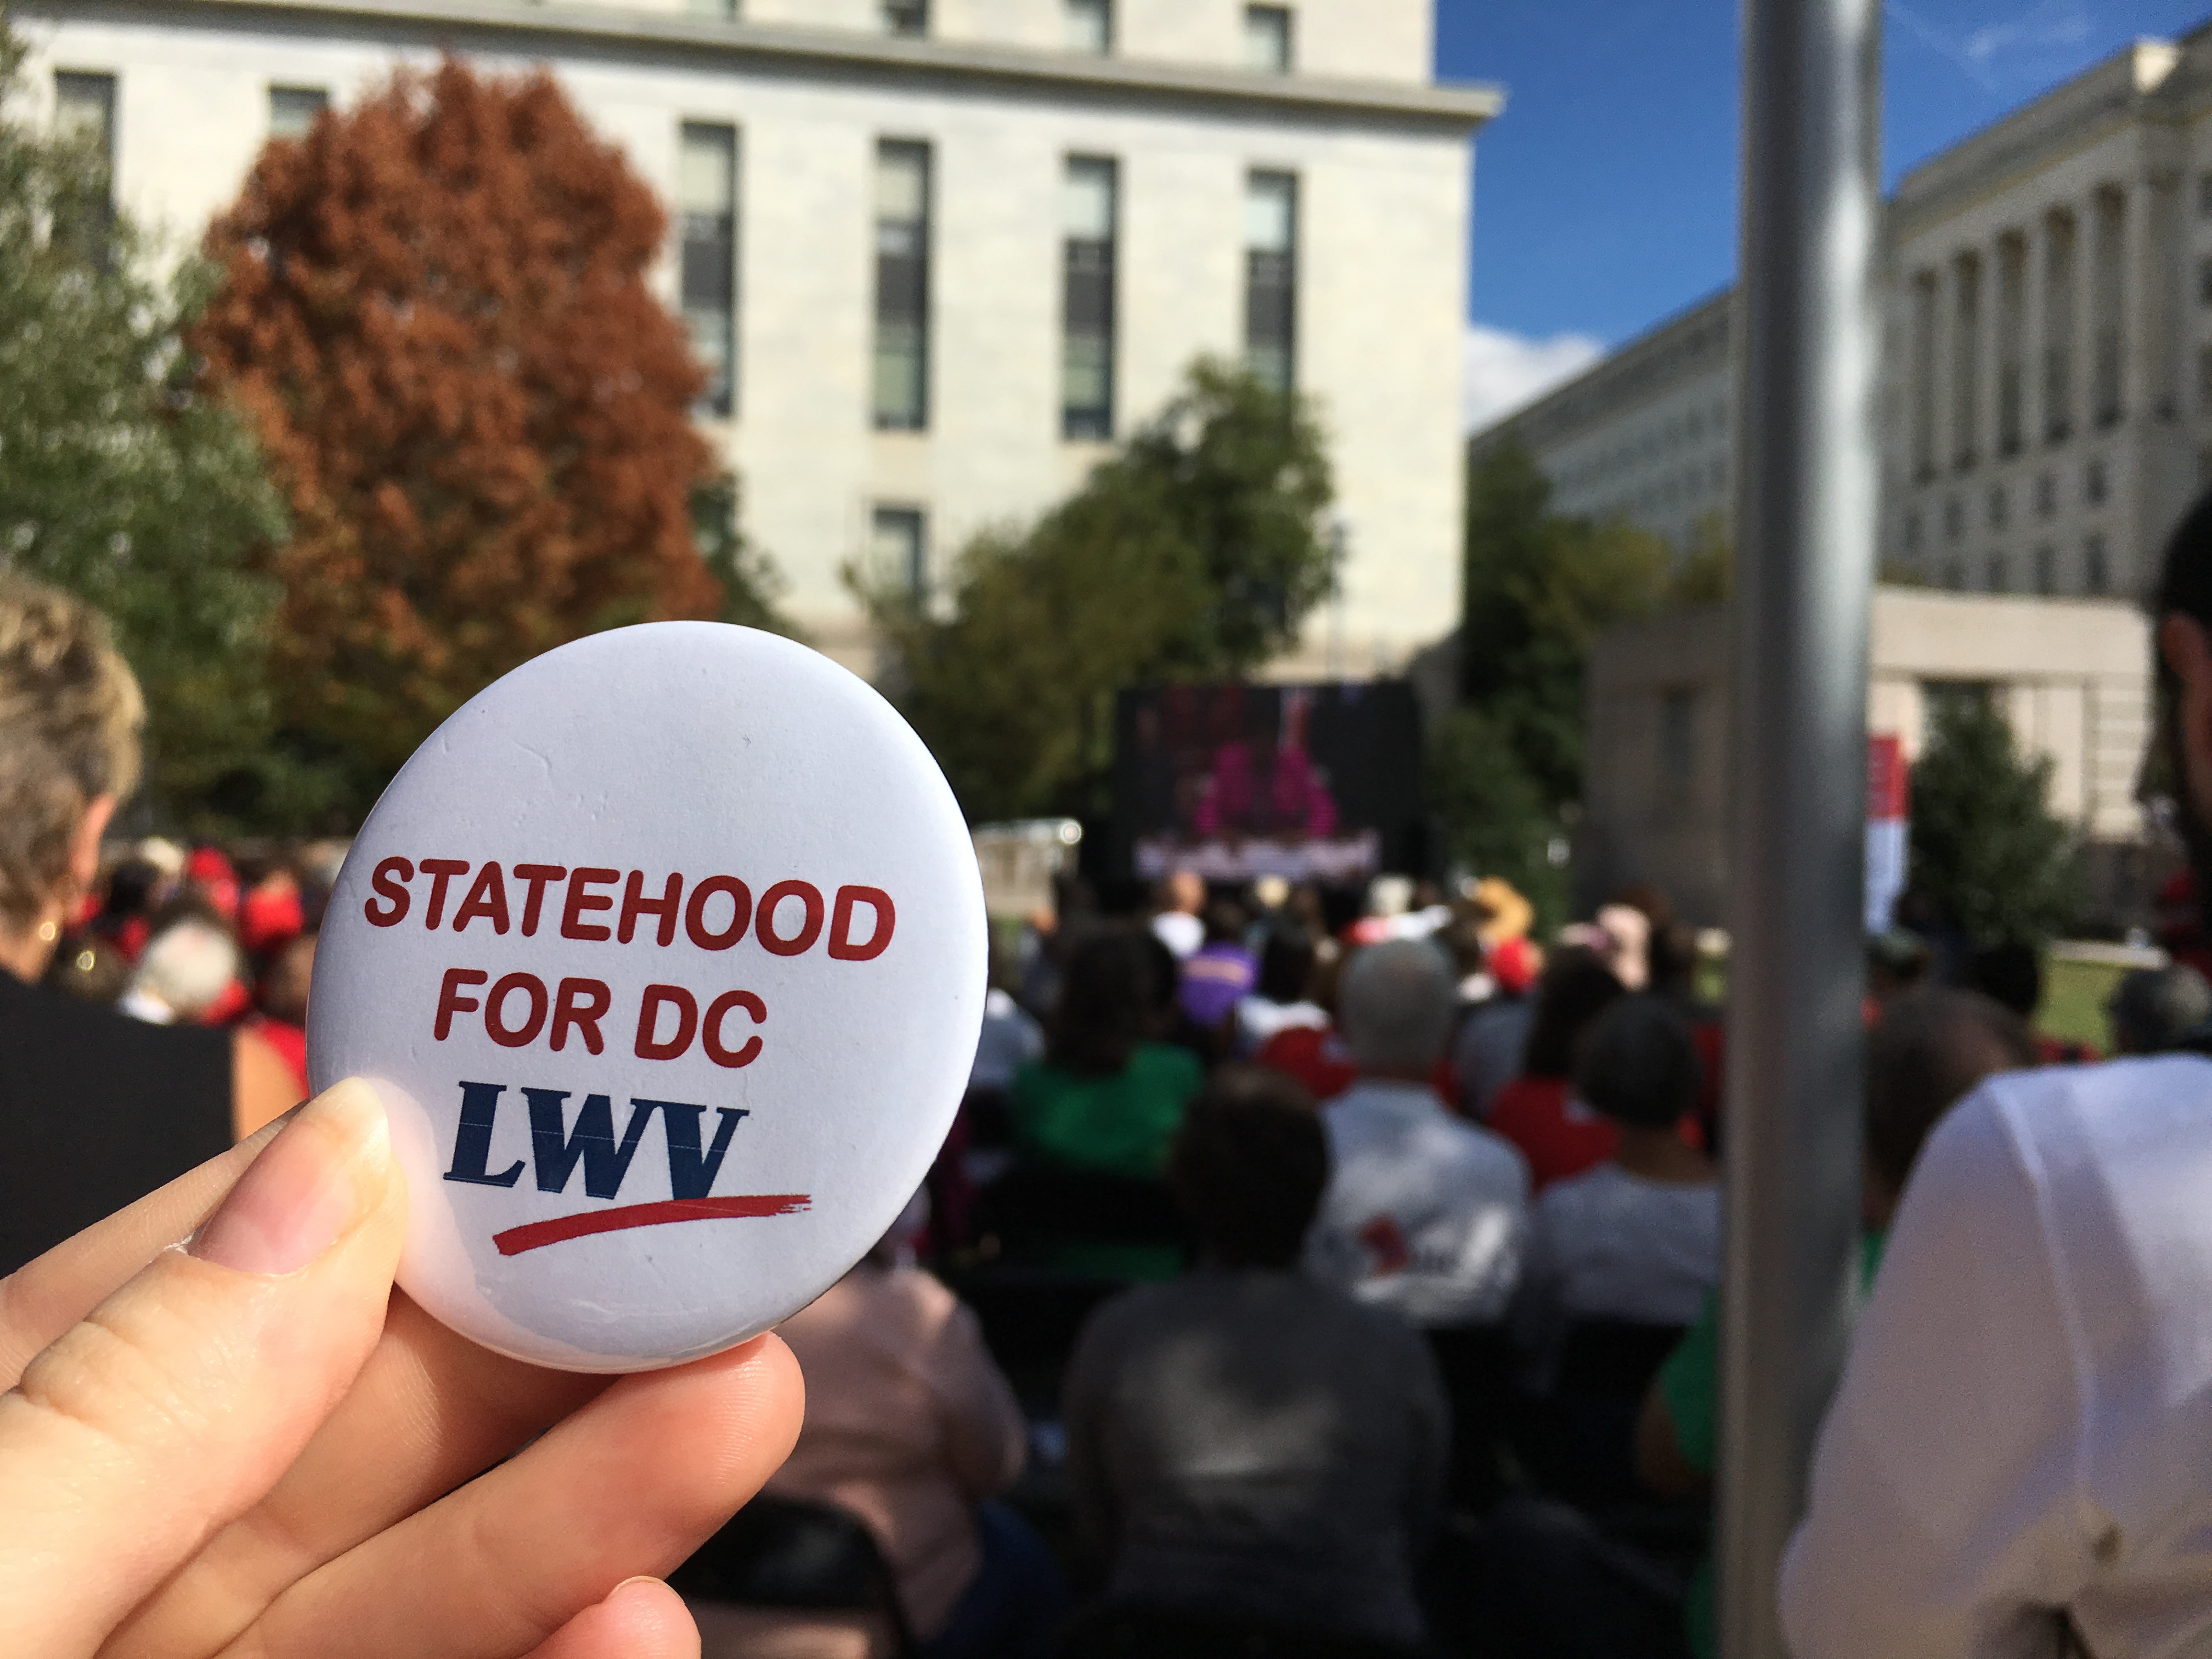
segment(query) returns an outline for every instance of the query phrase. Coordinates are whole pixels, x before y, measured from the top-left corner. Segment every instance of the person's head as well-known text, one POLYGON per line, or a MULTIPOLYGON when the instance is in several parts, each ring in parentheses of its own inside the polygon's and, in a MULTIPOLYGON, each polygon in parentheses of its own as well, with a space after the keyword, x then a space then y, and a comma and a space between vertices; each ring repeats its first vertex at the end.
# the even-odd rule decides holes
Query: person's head
POLYGON ((73 596, 18 578, 0 578, 0 942, 9 946, 8 968, 29 979, 42 972, 68 910, 89 887, 98 869, 100 842, 116 805, 131 793, 137 779, 143 705, 137 683, 113 645, 106 619, 73 596))
POLYGON ((317 939, 313 933, 305 933, 289 941, 270 963, 258 988, 257 1006, 270 1018, 303 1027, 306 1023, 317 939))
POLYGON ((1979 992, 1932 986, 1909 992, 1889 1003, 1868 1038, 1865 1064, 1866 1219, 1872 1227, 1886 1226, 1923 1143, 1942 1115, 1990 1074, 2033 1066, 2037 1055, 2027 1025, 2017 1013, 1979 992))
POLYGON ((181 1023, 191 1023, 215 1004, 237 976, 243 959, 230 933, 206 921, 187 916, 161 930, 149 942, 132 976, 131 990, 159 1004, 181 1023))
POLYGON ((1693 994, 1698 959, 1698 931, 1684 921, 1676 921, 1655 927, 1649 946, 1650 988, 1680 998, 1693 994))
POLYGON ((1158 905, 1163 912, 1182 912, 1195 915, 1200 912, 1206 901, 1206 887, 1203 879, 1194 871, 1182 869, 1172 872, 1160 886, 1158 905))
POLYGON ((1278 1004, 1297 1003, 1308 996, 1314 975, 1315 946, 1305 929, 1291 923, 1271 927, 1264 939, 1255 988, 1258 996, 1278 1004))
POLYGON ((70 941, 57 952, 44 977, 46 986, 82 1000, 111 1006, 120 997, 129 983, 132 969, 130 962, 116 946, 96 936, 84 935, 70 941))
POLYGON ((2024 1018, 2032 1018, 2042 998, 2043 975, 2039 954, 2033 945, 2014 940, 1976 949, 1969 959, 1966 976, 1967 988, 1984 994, 2024 1018))
POLYGON ((1048 1055, 1054 1064, 1081 1075, 1112 1076, 1121 1071, 1136 1043, 1147 1034, 1154 1012, 1155 990, 1147 947, 1150 934, 1139 938, 1120 929, 1097 931, 1073 946, 1063 969, 1060 994, 1052 1022, 1048 1055))
POLYGON ((1447 1041, 1456 1006, 1457 988, 1447 957, 1433 945, 1424 940, 1393 940, 1361 949, 1345 971, 1338 992, 1338 1025, 1363 1075, 1409 1080, 1425 1080, 1447 1041))
POLYGON ((2124 975, 2106 1004, 2106 1013, 2115 1051, 2121 1054, 2143 1055, 2166 1050, 2185 1035, 2212 1019, 2212 986, 2198 970, 2182 963, 2159 969, 2137 969, 2124 975))
POLYGON ((1616 999, 1597 1017, 1580 1046, 1573 1073, 1575 1092, 1583 1103, 1628 1129, 1672 1130, 1695 1104, 1701 1083, 1700 1061, 1686 1018, 1673 1005, 1656 994, 1644 993, 1616 999))
POLYGON ((1586 949, 1573 947, 1556 952, 1540 982, 1522 1055, 1522 1070, 1528 1076, 1565 1079, 1572 1073, 1577 1048, 1585 1030, 1608 1006, 1626 994, 1625 987, 1601 959, 1586 949))
POLYGON ((1233 899, 1219 898, 1206 902, 1202 914, 1205 942, 1208 945, 1242 945, 1249 920, 1243 907, 1233 899))
POLYGON ((1882 1004, 1913 988, 1926 975, 1933 954, 1920 936, 1903 927, 1893 927, 1868 941, 1868 993, 1882 1004))
POLYGON ((1535 982, 1541 970, 1542 955, 1531 940, 1522 935, 1500 940, 1488 951, 1485 965, 1501 996, 1518 997, 1525 994, 1535 982))
POLYGON ((1167 1171, 1169 1183, 1207 1254, 1222 1266, 1286 1270, 1296 1264, 1327 1184, 1329 1155, 1312 1099, 1295 1080, 1266 1067, 1224 1066, 1190 1108, 1173 1145, 1167 1171))

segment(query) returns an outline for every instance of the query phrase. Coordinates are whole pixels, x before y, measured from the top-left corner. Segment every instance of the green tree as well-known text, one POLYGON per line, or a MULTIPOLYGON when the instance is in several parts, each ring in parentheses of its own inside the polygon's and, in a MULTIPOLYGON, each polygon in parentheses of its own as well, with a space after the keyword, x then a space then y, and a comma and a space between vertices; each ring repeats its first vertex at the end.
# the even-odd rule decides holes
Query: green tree
POLYGON ((1449 854, 1462 867, 1508 881, 1530 900, 1547 925, 1565 921, 1569 900, 1565 870, 1551 860, 1552 842, 1565 831, 1558 811, 1525 768, 1504 721, 1479 706, 1453 708, 1430 735, 1427 786, 1429 809, 1444 829, 1449 854))
POLYGON ((1514 868, 1560 894, 1564 887, 1545 856, 1580 796, 1583 746, 1583 669, 1589 648, 1607 627, 1651 613, 1668 599, 1674 579, 1672 550, 1663 539, 1619 520, 1599 522, 1551 514, 1549 483, 1523 447, 1510 442, 1481 455, 1470 466, 1459 675, 1462 707, 1480 720, 1446 723, 1431 744, 1427 792, 1457 857, 1486 873, 1514 868))
POLYGON ((1237 368, 1200 361, 1177 399, 1096 471, 1083 488, 1027 529, 1005 528, 978 536, 959 555, 945 592, 924 603, 904 591, 894 573, 848 572, 891 655, 896 699, 938 758, 971 820, 1100 807, 1116 690, 1152 679, 1239 676, 1294 641, 1304 620, 1330 590, 1334 573, 1320 519, 1334 495, 1322 432, 1303 400, 1282 398, 1237 368))
POLYGON ((2051 812, 2047 802, 2052 762, 2021 754, 2010 726, 1986 687, 1960 688, 1930 698, 1928 743, 1911 775, 1909 879, 1977 943, 2040 942, 2065 931, 2077 918, 2083 897, 2078 840, 2074 830, 2051 812))
POLYGON ((180 334, 211 292, 210 269, 189 260, 167 284, 146 274, 156 252, 128 218, 112 210, 104 156, 82 139, 39 132, 27 123, 20 74, 25 51, 0 8, 0 563, 77 592, 107 613, 148 696, 149 787, 189 830, 240 828, 232 804, 247 792, 312 811, 323 781, 270 750, 276 714, 266 674, 265 628, 276 589, 252 568, 256 551, 284 536, 285 519, 245 422, 198 386, 180 334))

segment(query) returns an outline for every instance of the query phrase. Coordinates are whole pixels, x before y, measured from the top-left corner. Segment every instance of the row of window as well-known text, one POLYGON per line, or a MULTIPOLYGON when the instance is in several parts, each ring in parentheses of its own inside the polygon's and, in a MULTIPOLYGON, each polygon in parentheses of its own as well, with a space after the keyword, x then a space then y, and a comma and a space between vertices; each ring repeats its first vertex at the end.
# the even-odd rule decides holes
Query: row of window
POLYGON ((1709 408, 1701 404, 1658 426, 1651 428, 1581 466, 1568 469, 1559 480, 1562 489, 1572 489, 1611 480, 1626 469, 1662 458, 1684 447, 1702 445, 1709 433, 1723 437, 1727 430, 1727 406, 1724 399, 1716 399, 1709 408))
MULTIPOLYGON (((871 414, 879 430, 918 432, 929 427, 932 367, 933 154, 927 142, 886 138, 878 144, 874 185, 874 330, 871 414)), ((1112 157, 1075 155, 1065 159, 1062 183, 1060 427, 1068 440, 1107 440, 1115 429, 1121 170, 1112 157)), ((682 225, 681 300, 684 314, 710 377, 703 412, 727 416, 735 410, 737 133, 732 126, 686 122, 682 130, 678 203, 682 225)), ((1255 170, 1247 179, 1245 303, 1247 362, 1262 382, 1285 392, 1295 384, 1298 189, 1293 174, 1255 170)))
MULTIPOLYGON (((926 142, 886 138, 878 144, 874 183, 875 280, 872 412, 877 428, 919 432, 930 423, 933 150, 926 142)), ((1119 165, 1106 156, 1071 156, 1063 164, 1061 432, 1067 440, 1105 441, 1115 427, 1119 165)), ((681 127, 676 185, 679 302, 684 319, 708 377, 700 412, 727 417, 736 408, 738 133, 732 125, 687 121, 681 127)), ((1285 392, 1295 384, 1298 187, 1295 174, 1258 170, 1247 176, 1245 303, 1247 362, 1262 382, 1285 392)), ((64 71, 55 76, 59 125, 113 152, 114 76, 64 71)), ((269 127, 274 137, 303 137, 330 102, 325 88, 273 84, 269 90, 269 127)))
MULTIPOLYGON (((1244 9, 1244 41, 1247 63, 1255 69, 1280 73, 1291 68, 1293 37, 1291 9, 1283 5, 1254 4, 1244 9)), ((1090 55, 1108 55, 1115 50, 1115 31, 1113 0, 1062 0, 1065 43, 1070 51, 1090 55)), ((931 29, 930 0, 880 0, 880 21, 887 33, 902 36, 927 36, 931 29)), ((687 0, 687 10, 694 15, 732 21, 740 15, 739 0, 687 0)))
MULTIPOLYGON (((55 74, 56 129, 64 134, 90 140, 112 161, 115 135, 116 78, 112 74, 64 70, 55 74)), ((268 122, 270 137, 290 139, 305 137, 330 102, 328 89, 312 86, 271 84, 268 90, 268 122)))
MULTIPOLYGON (((2106 461, 2101 458, 2091 458, 2083 467, 2082 498, 2086 506, 2102 506, 2109 497, 2109 482, 2106 461)), ((2038 476, 2035 485, 2035 511, 2039 519, 2054 517, 2058 507, 2058 481, 2054 471, 2045 471, 2038 476)), ((2008 525, 2010 508, 2009 494, 2003 485, 1991 487, 1986 499, 1986 520, 1989 529, 2002 530, 2008 525)), ((1943 503, 1942 530, 1947 540, 1959 540, 1966 532, 1966 511, 1963 501, 1954 495, 1943 503)), ((1919 551, 1923 523, 1918 508, 1907 512, 1903 526, 1905 550, 1909 555, 1919 551)))
POLYGON ((1728 471, 1726 461, 1717 458, 1701 465, 1694 463, 1642 489, 1602 501, 1589 511, 1589 516, 1601 520, 1624 516, 1632 520, 1689 508, 1715 508, 1721 505, 1727 484, 1728 471))
MULTIPOLYGON (((2112 591, 2112 578, 2106 540, 2101 535, 2091 535, 2082 544, 2080 591, 2090 596, 2105 596, 2112 591)), ((2034 594, 2053 596, 2063 591, 2057 549, 2047 543, 2033 550, 2029 575, 2034 594)), ((2013 560, 2003 551, 1989 554, 1984 569, 1983 591, 2001 595, 2014 591, 2013 560)), ((1945 568, 1945 586, 1954 591, 1966 591, 1972 586, 1965 562, 1954 560, 1945 568)))

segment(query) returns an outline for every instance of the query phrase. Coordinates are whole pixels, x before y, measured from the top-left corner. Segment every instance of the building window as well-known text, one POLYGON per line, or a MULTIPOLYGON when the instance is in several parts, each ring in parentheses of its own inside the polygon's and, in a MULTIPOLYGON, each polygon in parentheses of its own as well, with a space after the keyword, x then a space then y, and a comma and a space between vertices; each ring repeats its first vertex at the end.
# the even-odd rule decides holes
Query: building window
POLYGON ((1982 263, 1978 256, 1968 254, 1959 258, 1953 266, 1953 361, 1951 422, 1953 441, 1952 463, 1955 471, 1970 471, 1978 461, 1978 417, 1981 399, 1982 329, 1982 263))
POLYGON ((876 333, 873 380, 873 411, 876 426, 887 429, 921 430, 927 424, 930 152, 927 144, 886 140, 878 145, 876 184, 876 333))
POLYGON ((2091 595, 2102 596, 2110 592, 2110 577, 2105 538, 2094 535, 2087 538, 2084 547, 2084 577, 2086 591, 2091 595))
POLYGON ((1966 588, 1966 571, 1963 562, 1954 560, 1946 567, 1945 585, 1950 591, 1961 592, 1966 588))
POLYGON ((2045 241, 2044 367, 2045 441, 2059 444, 2070 437, 2073 423, 2073 331, 2075 324, 2077 225, 2072 214, 2060 210, 2047 216, 2045 241))
POLYGON ((1247 64, 1253 69, 1278 73, 1288 72, 1292 64, 1292 19, 1289 7, 1251 4, 1245 9, 1244 33, 1247 64))
POLYGON ((2014 231, 1999 239, 1996 264, 1996 356, 1998 384, 1997 450, 2003 456, 2017 455, 2025 446, 2027 383, 2025 357, 2028 253, 2026 235, 2014 231))
POLYGON ((2034 556, 2036 592, 2047 597, 2057 592, 2057 567, 2055 549, 2047 544, 2037 547, 2034 556))
POLYGON ((2105 462, 2100 459, 2089 460, 2085 469, 2084 487, 2085 501, 2092 505, 2102 504, 2107 497, 2107 476, 2105 462))
POLYGON ((1920 515, 1917 510, 1906 513, 1903 523, 1902 537, 1904 550, 1907 555, 1917 555, 1920 550, 1922 526, 1920 515))
POLYGON ((1063 307, 1062 432, 1067 439, 1103 440, 1111 437, 1113 424, 1117 196, 1117 169, 1114 161, 1101 158, 1072 157, 1066 162, 1064 185, 1065 258, 1063 307))
POLYGON ((116 79, 112 75, 58 70, 55 76, 57 130, 64 137, 85 143, 112 173, 115 145, 116 79))
POLYGON ((731 125, 686 123, 682 125, 677 198, 681 228, 680 299, 684 320, 707 378, 699 404, 700 413, 726 417, 734 411, 736 377, 736 131, 731 125))
POLYGON ((1285 394, 1295 386, 1296 246, 1297 226, 1297 182, 1292 174, 1255 171, 1248 180, 1247 214, 1246 341, 1248 367, 1263 383, 1285 394))
POLYGON ((269 131, 273 138, 294 140, 306 137, 329 105, 329 94, 322 88, 272 85, 269 88, 269 131))
POLYGON ((895 35, 921 36, 928 33, 929 16, 928 0, 882 0, 882 17, 886 32, 895 35))
POLYGON ((55 75, 57 133, 63 138, 83 145, 100 169, 92 198, 57 204, 53 234, 104 270, 112 256, 109 243, 113 218, 116 81, 112 75, 62 71, 55 75))
POLYGON ((2009 578, 2008 560, 2003 554, 1991 554, 1987 562, 1987 591, 1996 595, 2009 592, 2009 578))
POLYGON ((914 507, 878 507, 872 516, 872 549, 878 572, 902 579, 908 594, 918 600, 927 597, 928 591, 927 520, 921 510, 914 507))
POLYGON ((2006 527, 2008 514, 2007 493, 2001 485, 1990 489, 1988 501, 1988 520, 1990 528, 1999 530, 2006 527))
POLYGON ((1103 56, 1111 52, 1113 42, 1113 19, 1111 0, 1066 0, 1065 23, 1066 43, 1072 52, 1103 56))
POLYGON ((2036 504, 2038 515, 2047 520, 2056 513, 2057 507, 2055 475, 2046 471, 2038 477, 2036 489, 2036 504))
POLYGON ((1910 420, 1913 477, 1920 483, 1934 478, 1936 470, 1936 337, 1939 295, 1937 275, 1932 271, 1921 271, 1913 279, 1911 299, 1910 334, 1911 388, 1910 420))
POLYGON ((1943 515, 1943 527, 1947 539, 1956 540, 1962 534, 1964 525, 1964 514, 1961 502, 1955 496, 1945 502, 1943 515))

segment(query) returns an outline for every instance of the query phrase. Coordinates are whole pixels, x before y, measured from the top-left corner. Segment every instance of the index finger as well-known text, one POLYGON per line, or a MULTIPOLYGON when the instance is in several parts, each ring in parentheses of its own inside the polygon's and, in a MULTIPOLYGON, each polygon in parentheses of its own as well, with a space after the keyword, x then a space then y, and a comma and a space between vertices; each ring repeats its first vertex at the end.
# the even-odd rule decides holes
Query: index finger
POLYGON ((291 1115, 287 1114, 248 1139, 75 1236, 0 1280, 0 1393, 16 1386, 26 1364, 146 1267, 161 1251, 189 1237, 209 1216, 291 1115))

